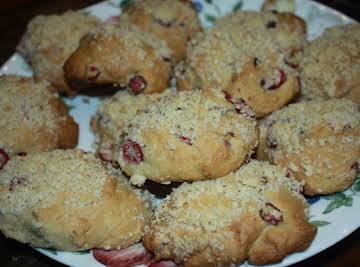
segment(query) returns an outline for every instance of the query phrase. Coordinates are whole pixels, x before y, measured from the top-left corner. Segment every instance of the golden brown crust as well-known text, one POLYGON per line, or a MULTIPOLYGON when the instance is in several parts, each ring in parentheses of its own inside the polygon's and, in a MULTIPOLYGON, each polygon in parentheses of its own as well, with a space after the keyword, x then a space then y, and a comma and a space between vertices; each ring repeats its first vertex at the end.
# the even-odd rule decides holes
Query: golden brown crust
POLYGON ((359 104, 360 104, 360 37, 360 27, 357 22, 356 24, 340 25, 329 28, 319 37, 311 42, 305 47, 300 66, 301 75, 301 79, 303 86, 303 99, 321 99, 325 100, 333 98, 347 98, 359 104))
POLYGON ((145 32, 149 32, 161 39, 164 40, 173 53, 174 61, 178 62, 186 57, 186 46, 188 41, 201 31, 200 23, 196 12, 189 1, 173 0, 141 0, 139 1, 135 1, 125 8, 120 17, 120 23, 132 23, 136 25, 145 32))
POLYGON ((73 148, 77 145, 78 137, 78 126, 68 112, 67 108, 54 91, 48 82, 42 81, 35 82, 32 78, 28 78, 14 75, 0 76, 0 107, 2 115, 0 122, 2 133, 0 140, 0 148, 4 149, 10 156, 19 153, 28 153, 52 150, 58 148, 73 148))
POLYGON ((181 185, 156 209, 152 220, 143 239, 144 245, 155 254, 156 259, 171 259, 188 267, 197 266, 235 266, 247 259, 253 264, 268 264, 280 261, 288 254, 304 250, 311 244, 316 232, 316 227, 308 223, 307 212, 307 205, 304 199, 298 192, 302 186, 294 180, 285 177, 284 170, 264 162, 253 161, 225 177, 214 180, 204 181, 181 185))
POLYGON ((14 157, 8 162, 0 173, 0 213, 1 231, 7 236, 38 247, 48 247, 66 251, 80 251, 92 248, 119 249, 132 245, 141 239, 144 226, 149 212, 141 195, 130 186, 125 178, 111 169, 107 169, 93 155, 77 150, 55 150, 55 151, 32 154, 24 157, 14 157))
POLYGON ((177 95, 166 96, 148 106, 148 108, 129 120, 121 134, 122 140, 119 142, 115 156, 123 171, 131 176, 137 175, 157 182, 178 181, 188 181, 215 178, 223 176, 239 167, 253 151, 257 142, 257 134, 255 129, 256 121, 243 113, 238 114, 234 107, 230 105, 219 103, 204 95, 198 90, 191 91, 181 92, 177 95), (139 156, 132 157, 137 150, 139 156))
POLYGON ((38 16, 32 19, 27 26, 27 30, 22 39, 17 49, 31 65, 36 79, 47 80, 54 86, 57 91, 64 92, 71 95, 75 93, 69 86, 65 80, 62 68, 64 63, 73 51, 78 47, 80 39, 86 34, 96 29, 100 23, 96 17, 86 15, 73 11, 68 11, 60 15, 38 16))
POLYGON ((329 194, 342 191, 348 188, 354 181, 359 164, 360 152, 360 115, 357 105, 349 100, 334 99, 326 101, 313 101, 297 103, 289 106, 272 114, 268 120, 268 127, 266 131, 266 145, 264 149, 270 161, 278 165, 289 169, 289 175, 294 175, 295 179, 305 181, 305 193, 309 195, 324 194, 329 194))
POLYGON ((70 84, 79 89, 89 87, 92 85, 111 85, 130 86, 131 79, 137 76, 144 80, 144 85, 139 92, 149 93, 160 92, 168 88, 170 78, 171 64, 168 60, 172 54, 165 43, 156 37, 149 33, 140 31, 137 27, 125 24, 118 25, 108 24, 94 34, 87 35, 82 39, 78 48, 69 58, 66 62, 64 66, 65 75, 70 84))
POLYGON ((219 87, 221 90, 230 86, 233 75, 241 73, 245 64, 255 59, 259 62, 264 62, 272 61, 272 65, 285 71, 287 59, 291 56, 291 60, 295 57, 296 51, 300 50, 306 43, 306 25, 303 20, 290 13, 282 13, 274 14, 270 12, 257 12, 245 11, 233 13, 217 20, 215 26, 196 36, 188 46, 187 59, 176 67, 177 87, 180 90, 189 90, 193 88, 198 88, 219 87))

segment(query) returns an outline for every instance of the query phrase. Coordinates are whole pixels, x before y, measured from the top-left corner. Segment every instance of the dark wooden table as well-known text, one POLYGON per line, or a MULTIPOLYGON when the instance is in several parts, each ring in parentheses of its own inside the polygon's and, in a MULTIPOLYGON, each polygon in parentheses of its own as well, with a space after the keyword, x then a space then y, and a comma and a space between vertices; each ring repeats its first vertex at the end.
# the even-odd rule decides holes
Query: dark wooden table
MULTIPOLYGON (((36 0, 0 0, 0 31, 2 36, 0 43, 0 64, 3 64, 11 55, 22 34, 29 19, 38 14, 48 14, 62 12, 68 9, 79 9, 100 1, 90 0, 73 0, 69 1, 57 0, 46 1, 36 0)), ((313 257, 293 266, 296 267, 307 267, 311 266, 322 267, 360 267, 360 228, 349 236, 335 245, 313 257)), ((0 233, 0 267, 63 267, 65 266, 52 260, 42 255, 26 245, 21 244, 15 241, 6 239, 0 233)), ((354 0, 320 0, 322 2, 339 10, 360 21, 360 1, 354 0)))

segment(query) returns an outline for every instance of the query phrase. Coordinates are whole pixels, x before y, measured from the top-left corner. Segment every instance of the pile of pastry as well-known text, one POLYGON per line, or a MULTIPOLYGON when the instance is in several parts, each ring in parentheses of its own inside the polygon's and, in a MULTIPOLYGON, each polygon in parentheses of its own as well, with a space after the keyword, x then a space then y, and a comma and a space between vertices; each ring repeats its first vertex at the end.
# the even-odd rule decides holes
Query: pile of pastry
POLYGON ((6 236, 34 246, 69 251, 93 250, 94 256, 107 266, 134 266, 141 263, 150 266, 234 266, 246 261, 257 266, 278 262, 289 254, 307 249, 316 235, 316 227, 309 223, 306 196, 323 195, 344 191, 352 185, 360 168, 360 24, 336 26, 328 29, 317 39, 308 42, 306 23, 294 14, 277 8, 276 1, 267 1, 262 11, 236 11, 216 20, 212 28, 202 30, 195 10, 189 1, 171 0, 138 0, 130 3, 119 16, 103 22, 91 15, 70 11, 60 15, 38 16, 31 21, 17 49, 33 69, 33 78, 7 74, 0 77, 0 122, 2 133, 0 140, 0 229, 6 236), (58 94, 70 96, 85 92, 92 95, 107 94, 109 88, 117 93, 105 98, 91 121, 91 127, 96 136, 96 154, 76 149, 79 129, 58 94), (164 188, 170 189, 166 197, 160 200, 155 195, 164 188), (169 88, 172 82, 176 82, 176 90, 169 88))

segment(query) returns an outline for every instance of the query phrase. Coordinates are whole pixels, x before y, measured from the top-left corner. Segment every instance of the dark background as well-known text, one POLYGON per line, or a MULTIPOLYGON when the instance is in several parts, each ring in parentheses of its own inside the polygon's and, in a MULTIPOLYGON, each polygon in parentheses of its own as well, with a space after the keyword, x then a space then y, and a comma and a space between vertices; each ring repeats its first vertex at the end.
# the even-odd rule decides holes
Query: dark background
MULTIPOLYGON (((38 14, 48 14, 62 12, 68 9, 79 9, 93 4, 99 2, 94 0, 73 0, 69 1, 59 0, 49 0, 45 1, 39 0, 16 0, 8 1, 0 0, 0 31, 1 35, 0 48, 0 64, 3 64, 15 51, 15 47, 20 39, 28 21, 34 16, 38 14)), ((328 249, 313 257, 298 264, 293 267, 307 267, 311 266, 322 267, 360 267, 360 231, 359 229, 345 239, 328 249)), ((7 239, 0 234, 0 267, 64 267, 64 265, 58 263, 42 255, 33 249, 26 245, 21 244, 13 240, 7 239)), ((321 0, 319 1, 340 11, 360 21, 360 0, 321 0)))

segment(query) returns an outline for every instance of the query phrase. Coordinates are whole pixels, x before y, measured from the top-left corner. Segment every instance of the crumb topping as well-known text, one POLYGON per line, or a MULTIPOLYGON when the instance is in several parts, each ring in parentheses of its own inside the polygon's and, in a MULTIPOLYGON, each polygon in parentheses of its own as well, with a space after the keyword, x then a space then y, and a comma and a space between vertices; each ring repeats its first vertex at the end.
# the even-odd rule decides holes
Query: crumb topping
MULTIPOLYGON (((282 69, 286 69, 290 71, 289 67, 284 63, 286 54, 289 50, 301 48, 305 43, 305 33, 303 33, 301 27, 291 27, 284 23, 280 23, 281 19, 281 15, 277 15, 270 12, 260 12, 244 11, 231 14, 217 20, 215 26, 196 36, 188 45, 188 56, 185 65, 185 69, 189 68, 195 72, 200 79, 207 81, 212 85, 221 84, 224 86, 231 80, 232 74, 240 72, 245 63, 256 58, 258 62, 267 66, 275 66, 282 69), (266 26, 270 21, 275 25, 282 25, 270 29, 266 26), (288 41, 284 40, 285 34, 293 41, 288 41)), ((177 68, 176 72, 177 76, 183 78, 186 73, 182 70, 184 63, 177 68)))
POLYGON ((0 77, 0 110, 3 115, 0 119, 0 126, 2 130, 2 134, 0 138, 0 147, 11 147, 9 139, 17 129, 25 128, 32 129, 35 133, 44 127, 49 131, 55 133, 59 126, 59 123, 68 119, 68 115, 55 112, 53 105, 60 100, 58 96, 48 82, 44 81, 35 81, 31 78, 28 78, 15 75, 4 75, 0 77))
MULTIPOLYGON (((225 119, 227 113, 232 112, 236 113, 234 108, 216 103, 209 99, 203 96, 199 90, 188 91, 180 92, 176 95, 166 96, 153 103, 136 115, 125 125, 124 130, 123 137, 128 136, 134 141, 140 144, 144 143, 142 135, 149 129, 160 129, 168 131, 172 135, 177 136, 179 141, 194 144, 199 137, 198 133, 201 127, 205 125, 209 132, 221 132, 224 136, 229 132, 237 132, 246 143, 252 142, 255 134, 255 122, 238 113, 238 121, 225 119)), ((170 148, 177 144, 168 144, 170 148)))
POLYGON ((50 80, 58 78, 56 71, 62 72, 62 66, 71 53, 78 47, 80 39, 86 34, 95 30, 100 24, 99 20, 94 16, 85 15, 79 12, 71 10, 59 15, 39 15, 32 19, 28 25, 27 30, 20 43, 17 49, 31 64, 34 69, 35 73, 41 77, 46 78, 50 80))
POLYGON ((36 153, 24 157, 18 156, 12 158, 6 165, 0 174, 0 185, 3 189, 0 195, 0 200, 3 204, 1 208, 2 213, 22 214, 27 209, 35 210, 51 206, 54 202, 62 193, 66 194, 65 204, 74 207, 81 207, 89 205, 101 199, 104 184, 112 177, 124 185, 128 184, 125 178, 114 170, 104 168, 100 160, 95 158, 93 154, 83 152, 79 150, 55 150, 50 152, 36 153), (27 185, 21 186, 17 186, 12 190, 6 191, 14 178, 22 178, 27 185))
POLYGON ((125 90, 117 92, 114 96, 104 100, 101 104, 93 120, 94 124, 94 130, 97 135, 97 145, 111 144, 115 144, 119 142, 120 134, 126 122, 142 110, 146 108, 150 103, 166 95, 172 95, 170 88, 161 93, 134 95, 125 90))
POLYGON ((329 28, 319 37, 311 42, 304 50, 304 54, 300 63, 301 77, 304 91, 303 94, 312 98, 320 97, 327 99, 337 97, 341 97, 347 94, 355 85, 360 74, 360 24, 356 24, 340 25, 329 28))
POLYGON ((152 223, 147 230, 149 234, 155 235, 157 239, 162 241, 160 248, 170 246, 174 248, 173 252, 178 258, 185 259, 196 251, 201 250, 206 246, 210 246, 212 250, 217 250, 222 248, 223 244, 213 243, 208 238, 196 238, 196 234, 180 234, 183 233, 201 233, 205 236, 211 237, 211 234, 230 226, 239 219, 244 212, 254 212, 256 213, 267 205, 268 201, 265 192, 279 192, 280 188, 285 188, 290 191, 294 197, 301 199, 305 204, 305 199, 299 193, 303 184, 285 176, 285 171, 278 167, 271 165, 267 162, 251 161, 250 163, 242 167, 237 171, 225 177, 214 180, 202 181, 183 184, 169 195, 155 212, 152 223))
POLYGON ((340 139, 336 137, 340 133, 346 133, 346 129, 360 129, 360 113, 356 104, 349 100, 341 99, 334 99, 326 101, 314 101, 292 104, 287 107, 275 112, 271 117, 272 121, 271 125, 268 129, 268 134, 267 138, 268 146, 273 144, 272 152, 277 154, 277 150, 275 146, 281 147, 281 150, 287 153, 301 153, 305 145, 312 146, 318 144, 322 146, 329 144, 334 144, 337 142, 352 142, 358 145, 360 144, 360 138, 357 136, 347 135, 340 139), (328 131, 319 138, 314 135, 314 130, 327 127, 328 131))
MULTIPOLYGON (((145 60, 147 53, 148 47, 152 48, 153 51, 158 58, 171 58, 171 51, 166 44, 166 43, 155 36, 153 34, 141 31, 138 27, 130 24, 125 23, 119 24, 108 23, 103 25, 94 35, 88 37, 87 41, 91 42, 95 42, 99 39, 110 40, 114 38, 116 39, 124 45, 124 49, 130 54, 136 55, 139 59, 145 60)), ((114 60, 124 60, 124 58, 120 57, 115 57, 114 60)), ((128 62, 122 62, 124 64, 128 62)), ((149 62, 146 64, 150 64, 149 62)))

